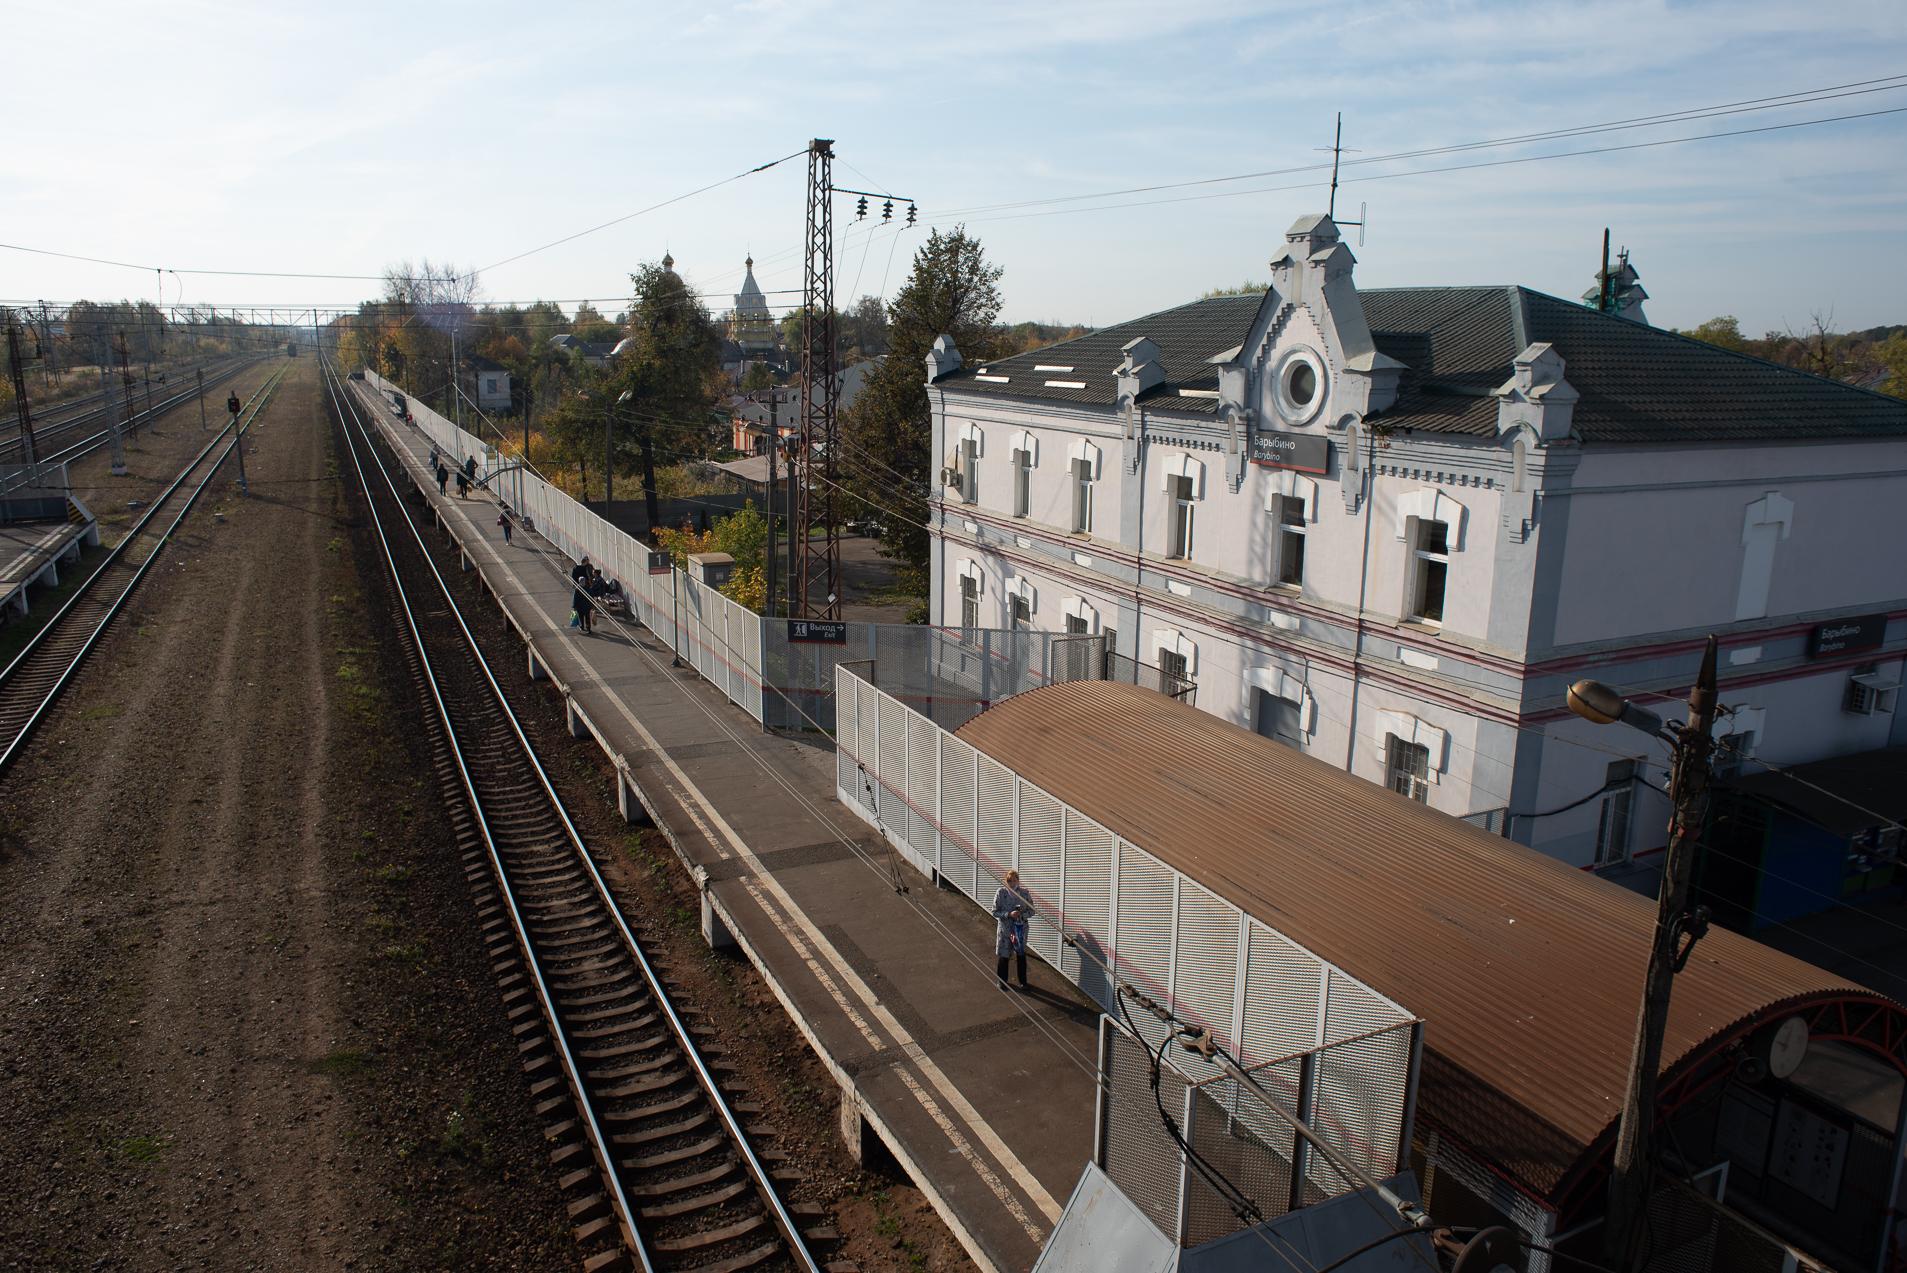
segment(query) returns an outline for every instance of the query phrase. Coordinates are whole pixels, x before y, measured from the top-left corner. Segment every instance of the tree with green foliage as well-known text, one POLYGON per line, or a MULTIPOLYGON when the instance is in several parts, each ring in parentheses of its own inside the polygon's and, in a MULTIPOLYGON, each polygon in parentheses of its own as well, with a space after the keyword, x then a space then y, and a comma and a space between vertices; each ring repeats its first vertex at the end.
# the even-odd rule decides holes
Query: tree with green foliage
POLYGON ((709 441, 712 415, 721 391, 720 366, 721 334, 705 306, 673 270, 651 262, 630 276, 635 290, 626 330, 630 346, 607 371, 600 391, 603 404, 617 404, 612 455, 621 456, 633 440, 639 450, 649 527, 653 529, 660 520, 655 478, 656 447, 659 436, 670 451, 701 451, 709 441), (624 390, 631 394, 627 404, 618 404, 624 390))
POLYGON ((926 356, 938 335, 949 335, 969 365, 988 361, 999 354, 1000 333, 995 324, 1002 304, 999 282, 1004 270, 987 262, 979 240, 959 226, 948 232, 935 231, 915 254, 910 275, 887 309, 888 358, 873 372, 841 424, 844 446, 838 467, 850 492, 846 515, 872 514, 881 524, 881 552, 899 561, 904 587, 924 593, 930 540, 925 526, 930 477, 934 467, 929 404, 924 388, 926 356))
POLYGON ((745 393, 762 391, 774 387, 774 375, 766 363, 755 362, 749 364, 740 381, 740 390, 745 393))
POLYGON ((1691 329, 1678 333, 1731 351, 1744 352, 1749 351, 1749 341, 1742 333, 1738 319, 1732 315, 1722 315, 1708 320, 1691 329))

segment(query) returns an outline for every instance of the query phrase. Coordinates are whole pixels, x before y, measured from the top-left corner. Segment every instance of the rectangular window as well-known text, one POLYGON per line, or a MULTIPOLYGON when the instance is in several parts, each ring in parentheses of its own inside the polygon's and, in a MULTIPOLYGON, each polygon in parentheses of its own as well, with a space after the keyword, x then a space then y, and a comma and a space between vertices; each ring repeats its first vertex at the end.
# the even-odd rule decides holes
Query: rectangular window
POLYGON ((1274 695, 1263 689, 1254 689, 1254 729, 1259 734, 1295 748, 1302 748, 1301 704, 1292 700, 1274 695))
POLYGON ((1159 669, 1169 677, 1175 678, 1181 681, 1188 680, 1188 660, 1184 654, 1165 650, 1161 648, 1157 656, 1159 669))
POLYGON ((1390 789, 1417 801, 1427 803, 1429 750, 1427 746, 1404 741, 1393 735, 1387 735, 1386 760, 1386 783, 1390 789))
POLYGON ((1010 596, 1010 626, 1016 630, 1029 630, 1031 626, 1030 619, 1030 602, 1026 596, 1019 594, 1010 596))
POLYGON ((1622 760, 1610 763, 1606 773, 1606 789, 1600 808, 1595 861, 1598 866, 1616 864, 1627 861, 1629 857, 1636 766, 1634 760, 1622 760))
POLYGON ((1276 520, 1276 581, 1281 584, 1297 587, 1302 587, 1307 524, 1304 500, 1288 496, 1276 496, 1274 504, 1274 516, 1276 520))
POLYGON ((1028 516, 1030 505, 1030 480, 1031 458, 1028 452, 1016 449, 1013 453, 1014 487, 1013 516, 1023 518, 1028 516))
POLYGON ((972 438, 961 441, 959 453, 961 499, 967 503, 977 503, 977 444, 972 438))
POLYGON ((1065 617, 1065 629, 1068 634, 1089 634, 1088 622, 1085 616, 1080 614, 1075 614, 1065 617))
POLYGON ((1449 559, 1448 524, 1441 522, 1421 519, 1415 522, 1410 618, 1427 623, 1439 624, 1443 621, 1449 559))
POLYGON ((1116 630, 1109 627, 1102 627, 1101 635, 1103 639, 1105 650, 1110 654, 1117 654, 1117 635, 1116 630))
POLYGON ((1177 476, 1169 479, 1171 500, 1169 509, 1170 523, 1167 556, 1174 558, 1190 558, 1193 552, 1195 502, 1192 497, 1193 483, 1191 477, 1177 476))
POLYGON ((961 627, 967 631, 979 628, 979 612, 978 593, 976 581, 972 576, 961 577, 960 584, 961 608, 961 627))
POLYGON ((1072 461, 1073 477, 1073 532, 1090 535, 1092 528, 1092 460, 1082 458, 1072 461))

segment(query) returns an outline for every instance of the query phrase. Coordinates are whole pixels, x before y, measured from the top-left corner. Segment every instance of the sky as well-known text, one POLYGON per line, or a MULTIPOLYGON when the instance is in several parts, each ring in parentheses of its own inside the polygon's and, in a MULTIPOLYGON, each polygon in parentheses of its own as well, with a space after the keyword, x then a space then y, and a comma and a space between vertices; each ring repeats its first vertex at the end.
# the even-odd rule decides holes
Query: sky
POLYGON ((1118 0, 923 5, 744 0, 740 3, 244 5, 203 0, 49 5, 0 0, 11 114, 0 156, 0 243, 124 262, 133 269, 0 249, 0 301, 133 297, 200 305, 348 306, 379 289, 367 279, 220 276, 188 270, 367 275, 422 258, 477 270, 487 300, 590 299, 613 312, 636 266, 671 252, 682 275, 724 310, 749 254, 777 312, 799 299, 808 139, 835 139, 834 184, 896 193, 918 203, 919 226, 853 224, 853 197, 837 196, 837 299, 894 294, 928 228, 964 224, 1003 270, 1004 319, 1108 325, 1259 278, 1294 219, 1323 209, 1334 115, 1345 115, 1340 220, 1369 207, 1355 278, 1361 286, 1518 283, 1573 298, 1593 282, 1604 227, 1633 254, 1657 325, 1684 326, 1732 313, 1750 334, 1806 326, 1818 310, 1842 330, 1907 320, 1907 4, 1896 0, 1538 3, 1134 3, 1118 0), (1830 99, 1406 159, 1383 157, 1733 104, 1895 76, 1830 99), (1540 156, 1883 111, 1866 118, 1575 157, 1540 156), (549 242, 625 216, 618 224, 535 253, 549 242), (1203 181, 1209 184, 1108 197, 1105 192, 1203 181))

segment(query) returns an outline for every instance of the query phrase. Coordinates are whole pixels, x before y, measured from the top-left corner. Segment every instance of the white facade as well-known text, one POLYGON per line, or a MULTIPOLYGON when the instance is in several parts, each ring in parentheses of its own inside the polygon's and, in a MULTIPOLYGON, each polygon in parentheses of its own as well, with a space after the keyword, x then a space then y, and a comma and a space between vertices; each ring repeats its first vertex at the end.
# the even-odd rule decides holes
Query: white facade
POLYGON ((935 621, 1111 634, 1116 651, 1190 676, 1199 708, 1278 737, 1373 781, 1389 781, 1448 814, 1510 819, 1511 834, 1576 865, 1617 864, 1664 841, 1663 748, 1635 732, 1581 723, 1562 707, 1566 684, 1591 674, 1639 698, 1686 691, 1707 632, 1723 638, 1723 702, 1737 713, 1718 728, 1751 752, 1788 764, 1907 740, 1892 711, 1846 711, 1851 676, 1898 683, 1907 630, 1907 440, 1586 443, 1571 425, 1579 394, 1566 377, 1569 350, 1533 341, 1517 355, 1510 375, 1461 401, 1485 421, 1478 433, 1412 427, 1394 407, 1405 364, 1378 351, 1351 276, 1353 259, 1326 218, 1295 225, 1243 342, 1199 367, 1163 367, 1158 345, 1138 331, 1115 369, 1070 359, 1065 345, 958 375, 959 354, 943 343, 928 360, 936 453, 949 470, 933 502, 935 621), (1878 613, 1881 647, 1812 653, 1816 627, 1878 613), (1645 760, 1632 782, 1620 767, 1628 756, 1645 760), (1112 402, 1065 401, 1097 389, 1112 402))

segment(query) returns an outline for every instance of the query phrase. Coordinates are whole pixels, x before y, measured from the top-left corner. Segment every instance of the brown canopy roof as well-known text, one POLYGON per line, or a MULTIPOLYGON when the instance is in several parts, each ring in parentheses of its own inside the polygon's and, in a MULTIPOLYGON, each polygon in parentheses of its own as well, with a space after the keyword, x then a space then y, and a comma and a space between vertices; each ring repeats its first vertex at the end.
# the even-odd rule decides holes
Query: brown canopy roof
MULTIPOLYGON (((1572 1174, 1619 1115, 1655 908, 1650 900, 1147 689, 1106 682, 1074 682, 1043 687, 1002 701, 961 728, 957 736, 1426 1020, 1426 1054, 1420 1086, 1419 1114, 1547 1201, 1572 1174)), ((1719 926, 1701 941, 1677 983, 1664 1051, 1664 1072, 1695 1062, 1706 1044, 1808 1001, 1881 996, 1719 926)))

